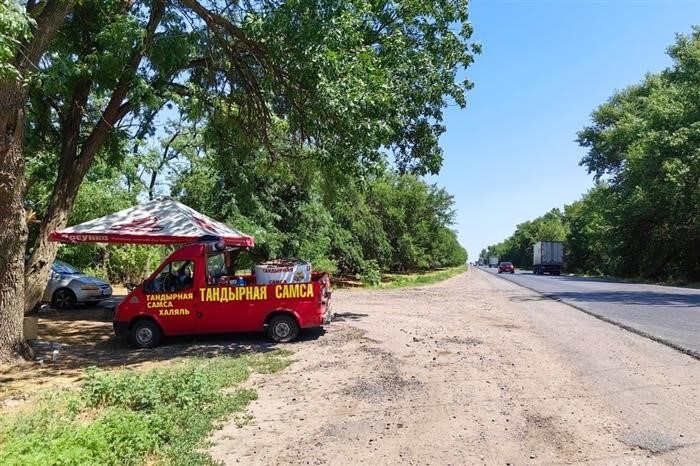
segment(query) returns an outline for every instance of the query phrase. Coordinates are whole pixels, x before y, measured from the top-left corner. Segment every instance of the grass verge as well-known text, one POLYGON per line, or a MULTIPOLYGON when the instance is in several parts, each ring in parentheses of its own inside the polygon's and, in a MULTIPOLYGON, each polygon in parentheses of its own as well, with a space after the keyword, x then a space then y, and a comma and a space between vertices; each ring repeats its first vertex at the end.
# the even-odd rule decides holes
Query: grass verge
POLYGON ((144 372, 129 370, 112 371, 90 370, 80 389, 60 392, 52 391, 46 393, 24 410, 0 420, 0 465, 136 465, 149 464, 192 465, 215 464, 204 450, 204 441, 220 421, 243 409, 257 397, 255 390, 237 388, 252 372, 269 373, 279 371, 290 364, 289 352, 276 351, 233 357, 193 358, 173 365, 144 372))
POLYGON ((460 266, 417 274, 384 274, 382 283, 377 287, 382 288, 397 288, 409 286, 422 285, 430 284, 442 281, 457 275, 466 271, 465 266, 460 266))

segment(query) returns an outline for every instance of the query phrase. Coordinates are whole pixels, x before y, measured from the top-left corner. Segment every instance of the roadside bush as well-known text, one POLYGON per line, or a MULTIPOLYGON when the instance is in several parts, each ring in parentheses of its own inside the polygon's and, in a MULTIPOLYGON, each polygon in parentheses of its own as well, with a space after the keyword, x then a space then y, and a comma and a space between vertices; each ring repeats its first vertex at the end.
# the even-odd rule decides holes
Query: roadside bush
POLYGON ((379 285, 381 278, 381 271, 378 264, 376 260, 372 259, 373 260, 365 261, 363 270, 358 274, 358 279, 360 279, 363 283, 375 286, 379 285))
POLYGON ((111 245, 108 248, 108 254, 105 266, 108 277, 113 283, 139 283, 154 271, 172 249, 158 246, 111 245))
POLYGON ((327 258, 320 258, 312 263, 313 271, 318 272, 326 272, 332 275, 338 273, 338 267, 335 261, 327 258))
POLYGON ((197 449, 214 427, 215 421, 244 408, 257 395, 253 389, 223 389, 235 386, 247 378, 251 371, 269 373, 284 369, 290 362, 285 351, 239 357, 196 358, 171 367, 142 372, 127 370, 108 372, 94 369, 89 370, 81 390, 58 394, 53 391, 28 408, 27 412, 0 420, 0 464, 7 465, 80 465, 89 464, 112 465, 170 464, 189 465, 214 464, 209 456, 197 449))

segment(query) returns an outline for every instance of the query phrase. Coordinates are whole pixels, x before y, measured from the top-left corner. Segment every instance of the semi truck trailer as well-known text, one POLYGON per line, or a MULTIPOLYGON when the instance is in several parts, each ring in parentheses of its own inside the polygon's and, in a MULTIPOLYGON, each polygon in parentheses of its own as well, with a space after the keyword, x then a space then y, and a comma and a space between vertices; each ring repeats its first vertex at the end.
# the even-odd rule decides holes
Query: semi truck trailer
POLYGON ((537 275, 542 275, 546 273, 553 275, 560 275, 563 266, 564 246, 562 242, 556 241, 541 241, 534 244, 533 249, 533 273, 537 275))

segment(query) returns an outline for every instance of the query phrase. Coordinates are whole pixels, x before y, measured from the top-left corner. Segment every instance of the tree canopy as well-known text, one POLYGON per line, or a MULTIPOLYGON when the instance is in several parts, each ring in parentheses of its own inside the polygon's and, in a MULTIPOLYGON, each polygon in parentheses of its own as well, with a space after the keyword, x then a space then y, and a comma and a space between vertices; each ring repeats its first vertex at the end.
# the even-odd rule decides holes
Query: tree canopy
MULTIPOLYGON (((589 151, 580 163, 595 176, 597 184, 580 200, 565 208, 557 239, 567 239, 566 267, 572 271, 672 281, 700 282, 700 29, 695 28, 690 35, 678 35, 675 43, 667 50, 674 64, 660 73, 647 75, 642 82, 614 94, 593 112, 591 124, 578 133, 578 143, 589 151)), ((528 258, 520 256, 517 247, 523 237, 531 244, 536 238, 523 235, 532 225, 526 221, 508 240, 490 249, 501 251, 526 265, 528 258)), ((531 223, 541 223, 541 218, 531 223)))
MULTIPOLYGON (((368 185, 358 180, 381 178, 392 163, 398 175, 437 173, 443 156, 437 140, 444 130, 441 113, 447 104, 465 105, 470 82, 457 80, 458 73, 470 65, 479 45, 471 42, 466 0, 376 2, 320 0, 242 2, 236 1, 161 0, 124 2, 119 0, 49 0, 3 3, 0 12, 0 81, 0 133, 13 136, 0 146, 0 157, 8 161, 7 196, 0 196, 0 241, 12 266, 0 273, 3 298, 0 320, 13 322, 0 337, 0 358, 18 341, 19 307, 31 308, 41 292, 58 247, 47 240, 50 232, 67 224, 79 194, 89 189, 85 181, 115 186, 110 169, 119 172, 115 185, 126 189, 117 196, 133 199, 144 192, 152 196, 159 183, 176 181, 183 196, 194 196, 177 166, 185 157, 187 170, 211 170, 194 159, 213 160, 201 150, 201 137, 219 133, 218 168, 238 167, 244 171, 227 177, 224 169, 218 171, 219 181, 255 183, 264 174, 289 187, 288 191, 268 183, 257 192, 236 197, 216 189, 227 209, 216 214, 239 215, 268 238, 267 247, 286 249, 278 234, 301 237, 303 232, 283 216, 292 213, 316 224, 324 238, 334 238, 335 218, 330 200, 331 176, 308 185, 310 174, 327 171, 365 195, 368 185), (171 119, 174 123, 162 147, 153 146, 171 119), (30 236, 27 244, 25 208, 30 208, 30 236), (31 254, 25 268, 24 253, 31 254)), ((319 239, 292 242, 301 248, 355 248, 348 244, 327 246, 319 239)), ((417 252, 406 255, 416 267, 431 262, 417 252)), ((380 223, 369 220, 366 227, 375 232, 380 223)), ((417 251, 416 246, 403 241, 405 251, 417 251)))

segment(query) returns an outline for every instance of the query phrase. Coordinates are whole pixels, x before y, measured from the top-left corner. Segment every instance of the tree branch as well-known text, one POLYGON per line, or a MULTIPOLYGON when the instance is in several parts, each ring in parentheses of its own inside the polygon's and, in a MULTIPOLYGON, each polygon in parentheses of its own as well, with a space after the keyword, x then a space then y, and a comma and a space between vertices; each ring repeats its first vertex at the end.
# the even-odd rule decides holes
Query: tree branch
POLYGON ((70 170, 79 144, 80 128, 86 109, 92 84, 90 79, 84 77, 76 80, 73 90, 73 96, 67 111, 63 115, 60 122, 61 140, 61 148, 59 162, 59 171, 63 171, 70 170))
MULTIPOLYGON (((72 9, 74 5, 74 0, 49 0, 44 7, 36 20, 36 27, 32 38, 23 50, 17 61, 17 69, 23 72, 31 68, 36 68, 38 61, 45 51, 57 31, 64 23, 68 14, 72 9)), ((33 5, 31 9, 38 9, 39 5, 33 5)), ((28 2, 27 8, 31 7, 28 2)))
POLYGON ((124 71, 113 92, 109 102, 102 113, 101 117, 83 146, 80 154, 77 171, 83 173, 87 171, 97 151, 103 144, 107 136, 117 122, 126 116, 131 109, 131 101, 123 102, 127 94, 132 81, 132 74, 137 70, 147 46, 152 43, 153 37, 165 11, 165 3, 161 0, 154 0, 144 38, 142 43, 133 50, 128 69, 124 71))

